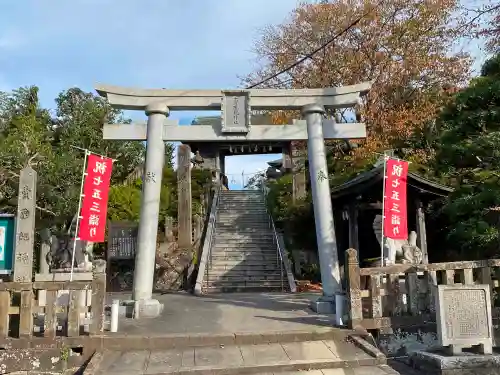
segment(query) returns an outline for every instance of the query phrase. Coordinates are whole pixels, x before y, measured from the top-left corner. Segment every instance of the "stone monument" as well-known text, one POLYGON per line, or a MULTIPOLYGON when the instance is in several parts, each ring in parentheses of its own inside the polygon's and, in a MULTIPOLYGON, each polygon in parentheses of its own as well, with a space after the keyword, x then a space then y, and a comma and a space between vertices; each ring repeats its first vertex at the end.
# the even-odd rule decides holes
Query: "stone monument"
POLYGON ((440 345, 448 348, 451 354, 456 355, 460 355, 463 349, 474 346, 479 346, 479 351, 483 354, 492 354, 493 339, 492 328, 492 309, 489 285, 439 285, 437 290, 436 303, 436 314, 438 338, 440 345))
POLYGON ((491 298, 490 285, 459 285, 438 285, 436 293, 436 318, 438 338, 438 347, 424 351, 418 351, 410 354, 410 364, 414 367, 433 374, 460 375, 470 374, 479 375, 493 375, 500 374, 500 355, 493 352, 493 331, 491 298))

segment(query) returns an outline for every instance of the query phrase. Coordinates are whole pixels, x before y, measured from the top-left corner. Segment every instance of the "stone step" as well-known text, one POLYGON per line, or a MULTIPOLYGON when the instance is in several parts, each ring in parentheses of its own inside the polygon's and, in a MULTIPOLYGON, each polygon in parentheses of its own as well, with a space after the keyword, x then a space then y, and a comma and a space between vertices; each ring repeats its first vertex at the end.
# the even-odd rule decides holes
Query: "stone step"
POLYGON ((265 254, 269 253, 276 254, 277 250, 276 246, 266 246, 258 247, 254 246, 236 247, 228 247, 217 245, 212 248, 212 254, 219 253, 233 253, 252 254, 256 253, 257 254, 265 254))
POLYGON ((216 225, 214 236, 214 238, 222 238, 242 240, 260 240, 260 242, 267 241, 272 242, 275 237, 273 233, 268 229, 262 229, 261 233, 257 230, 253 233, 245 233, 241 234, 240 232, 225 232, 225 228, 217 227, 216 225))
POLYGON ((246 207, 266 209, 267 205, 265 201, 259 200, 221 200, 223 201, 219 201, 219 207, 226 206, 246 207))
POLYGON ((205 280, 205 282, 229 282, 240 285, 240 284, 253 283, 276 282, 281 282, 282 276, 278 273, 279 274, 263 275, 234 275, 230 273, 228 274, 214 274, 209 272, 208 276, 205 280))
MULTIPOLYGON (((135 335, 115 334, 103 338, 103 349, 97 350, 84 372, 99 375, 119 375, 144 374, 167 375, 171 374, 192 375, 210 374, 215 375, 271 374, 342 375, 381 375, 398 374, 387 366, 385 357, 376 357, 367 350, 356 346, 348 338, 348 334, 336 329, 317 328, 304 331, 261 332, 188 334, 172 335, 135 335)), ((218 292, 217 288, 207 288, 207 292, 218 292)), ((266 291, 266 287, 262 289, 257 291, 266 291)), ((248 289, 240 288, 244 292, 248 289)))
POLYGON ((236 244, 236 246, 226 245, 222 243, 219 243, 212 247, 212 254, 221 254, 225 253, 232 254, 253 255, 251 254, 262 255, 277 254, 277 248, 274 244, 270 244, 262 246, 256 245, 258 246, 246 247, 248 246, 243 247, 236 244))
POLYGON ((230 218, 254 219, 258 219, 261 220, 265 218, 267 219, 270 216, 264 211, 252 211, 252 212, 240 210, 237 208, 233 208, 235 209, 219 210, 217 214, 217 218, 221 217, 230 218))
POLYGON ((261 201, 257 201, 245 200, 239 201, 236 200, 232 201, 219 201, 218 207, 226 207, 224 206, 233 207, 243 207, 251 209, 259 209, 266 210, 267 206, 266 202, 261 201))
POLYGON ((273 233, 265 232, 260 233, 257 231, 253 233, 246 233, 236 232, 232 233, 219 230, 216 229, 215 238, 219 239, 223 239, 246 240, 250 240, 254 239, 267 240, 272 241, 275 237, 273 233))
POLYGON ((266 211, 256 210, 243 210, 236 207, 234 208, 228 208, 227 210, 223 209, 217 212, 217 217, 223 217, 232 218, 236 217, 238 218, 253 219, 257 218, 257 219, 270 217, 269 216, 266 211))
POLYGON ((213 253, 212 256, 212 262, 217 262, 221 260, 238 260, 242 262, 251 261, 256 261, 269 262, 276 261, 276 254, 271 253, 265 254, 258 254, 252 253, 254 254, 249 255, 238 253, 229 254, 213 253))
POLYGON ((223 202, 244 201, 242 202, 252 201, 256 202, 265 203, 265 202, 262 196, 223 196, 220 201, 223 202))
POLYGON ((251 226, 245 226, 232 223, 226 223, 216 222, 216 225, 220 230, 224 230, 225 232, 232 233, 232 232, 245 234, 248 233, 252 234, 266 232, 273 233, 272 229, 270 228, 268 223, 256 222, 251 224, 251 226))
POLYGON ((236 267, 241 268, 245 268, 245 269, 254 267, 264 269, 275 269, 276 267, 275 263, 270 263, 262 261, 250 260, 243 262, 240 260, 229 260, 226 259, 222 260, 212 261, 211 268, 217 267, 229 269, 236 267))
POLYGON ((223 201, 219 201, 219 207, 224 206, 238 206, 256 208, 260 208, 265 209, 267 205, 266 203, 261 200, 221 200, 223 201))
POLYGON ((337 340, 344 343, 348 332, 338 328, 319 326, 309 326, 302 330, 270 331, 266 329, 258 329, 254 331, 239 332, 237 333, 224 331, 215 335, 212 333, 181 333, 175 334, 171 333, 163 334, 145 335, 139 331, 137 334, 125 333, 117 333, 111 334, 106 331, 100 341, 107 350, 128 351, 167 350, 177 349, 184 350, 206 347, 227 347, 235 345, 252 345, 263 344, 267 345, 278 342, 284 344, 304 341, 337 340))
POLYGON ((244 239, 232 238, 220 238, 215 235, 213 243, 219 245, 224 245, 227 247, 234 247, 237 245, 253 245, 258 247, 263 246, 275 246, 272 239, 268 238, 248 238, 244 239))
POLYGON ((247 240, 238 242, 237 240, 230 241, 226 239, 219 239, 215 238, 212 243, 212 247, 213 251, 234 251, 239 252, 238 250, 245 252, 259 252, 263 251, 276 252, 278 247, 271 241, 264 242, 259 242, 255 240, 247 240), (228 250, 222 250, 226 248, 228 250))
POLYGON ((266 237, 274 238, 274 233, 270 230, 266 228, 255 228, 247 229, 249 228, 243 229, 244 228, 238 229, 227 228, 221 227, 216 227, 214 236, 220 236, 218 235, 236 237, 234 236, 253 238, 259 238, 262 236, 266 237))
POLYGON ((222 221, 216 221, 216 227, 218 228, 236 231, 242 231, 246 230, 251 231, 272 231, 267 220, 265 221, 240 222, 236 220, 224 220, 222 221))
POLYGON ((232 212, 232 213, 223 214, 219 213, 217 216, 217 221, 223 220, 227 221, 236 222, 246 222, 244 223, 251 222, 260 223, 264 224, 264 223, 269 225, 269 216, 266 214, 252 215, 237 213, 232 212))
POLYGON ((266 204, 262 202, 246 201, 235 201, 233 202, 219 202, 218 208, 224 208, 224 207, 241 209, 246 208, 244 209, 266 210, 267 206, 266 204))
MULTIPOLYGON (((242 286, 244 285, 238 286, 209 286, 203 285, 203 293, 207 294, 234 293, 259 293, 280 292, 284 292, 289 289, 285 285, 282 289, 281 284, 279 285, 270 287, 268 286, 242 286)), ((236 374, 240 374, 239 372, 236 374)))
POLYGON ((250 264, 246 263, 242 264, 238 263, 234 264, 225 264, 228 261, 224 261, 225 263, 220 262, 212 263, 208 268, 208 272, 228 272, 232 271, 237 272, 235 271, 242 272, 276 272, 276 264, 265 264, 261 263, 257 264, 250 264))
MULTIPOLYGON (((281 288, 282 283, 281 279, 269 280, 258 280, 248 281, 240 279, 241 280, 210 280, 210 277, 209 280, 204 280, 204 285, 207 287, 237 288, 239 287, 250 288, 281 288)), ((283 280, 283 285, 285 284, 285 280, 283 280)))
POLYGON ((226 243, 223 239, 222 241, 217 241, 218 237, 220 239, 216 234, 212 241, 214 247, 221 248, 226 247, 232 249, 236 248, 240 248, 245 251, 249 251, 262 249, 266 250, 267 249, 276 249, 276 245, 272 240, 266 241, 255 241, 252 239, 259 239, 255 237, 251 239, 247 239, 244 241, 240 241, 235 243, 230 241, 226 243))
POLYGON ((232 196, 225 196, 221 197, 220 201, 223 202, 228 202, 239 201, 246 202, 251 201, 256 202, 265 203, 264 198, 261 196, 256 195, 254 196, 241 196, 236 195, 232 196))
POLYGON ((260 269, 256 270, 248 269, 241 269, 237 267, 233 269, 221 269, 213 268, 208 270, 209 278, 213 275, 218 276, 218 275, 251 276, 256 276, 277 275, 281 275, 281 270, 277 269, 277 268, 265 270, 260 269))

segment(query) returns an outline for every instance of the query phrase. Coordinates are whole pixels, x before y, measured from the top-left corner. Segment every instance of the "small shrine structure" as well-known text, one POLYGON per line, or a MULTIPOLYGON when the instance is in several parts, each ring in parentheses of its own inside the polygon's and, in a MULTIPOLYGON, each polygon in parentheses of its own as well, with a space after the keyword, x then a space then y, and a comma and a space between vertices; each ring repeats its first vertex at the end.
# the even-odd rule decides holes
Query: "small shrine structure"
MULTIPOLYGON (((336 236, 339 249, 353 248, 357 250, 362 267, 380 266, 382 222, 382 204, 384 173, 383 164, 376 166, 372 169, 361 174, 342 184, 332 188, 332 201, 336 226, 336 236)), ((416 236, 416 245, 422 252, 421 261, 415 262, 428 264, 428 247, 425 210, 432 201, 449 196, 453 189, 425 178, 414 172, 408 172, 407 183, 407 204, 409 241, 411 246, 412 238, 416 236)), ((409 262, 403 259, 400 242, 397 254, 396 263, 409 262)))

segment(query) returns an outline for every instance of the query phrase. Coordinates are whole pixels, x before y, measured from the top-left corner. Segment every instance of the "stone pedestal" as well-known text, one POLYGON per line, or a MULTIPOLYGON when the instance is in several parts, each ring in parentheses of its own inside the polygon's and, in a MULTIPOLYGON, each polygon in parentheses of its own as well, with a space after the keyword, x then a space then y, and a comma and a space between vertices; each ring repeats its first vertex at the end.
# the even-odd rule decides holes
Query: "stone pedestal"
POLYGON ((316 300, 311 302, 310 306, 313 311, 319 314, 329 314, 340 315, 340 319, 336 319, 338 325, 343 325, 349 318, 348 313, 348 309, 346 297, 344 295, 328 296, 323 295, 316 300))
POLYGON ((335 314, 335 307, 336 305, 335 296, 322 296, 316 300, 311 302, 311 309, 315 312, 321 314, 335 314))
POLYGON ((144 318, 154 318, 160 315, 164 307, 165 306, 155 299, 149 299, 147 300, 141 300, 137 301, 131 300, 126 300, 120 301, 119 305, 118 314, 121 317, 141 319, 144 318))
POLYGON ((488 355, 477 354, 470 352, 464 352, 456 356, 449 355, 444 351, 419 351, 412 353, 409 360, 409 364, 413 367, 420 370, 428 375, 500 375, 500 353, 495 353, 488 355))

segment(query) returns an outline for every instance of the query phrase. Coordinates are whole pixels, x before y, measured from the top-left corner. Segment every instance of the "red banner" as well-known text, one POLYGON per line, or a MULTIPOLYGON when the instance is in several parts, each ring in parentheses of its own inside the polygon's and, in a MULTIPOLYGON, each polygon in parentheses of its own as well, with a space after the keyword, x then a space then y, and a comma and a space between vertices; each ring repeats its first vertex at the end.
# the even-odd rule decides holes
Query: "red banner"
POLYGON ((104 242, 105 238, 105 234, 107 211, 107 206, 113 160, 99 156, 94 154, 90 154, 87 159, 86 175, 85 176, 78 237, 81 241, 100 242, 104 242))
POLYGON ((394 159, 390 159, 386 161, 385 189, 385 193, 383 205, 384 211, 384 236, 388 238, 397 239, 408 239, 407 210, 407 186, 408 162, 394 159))

